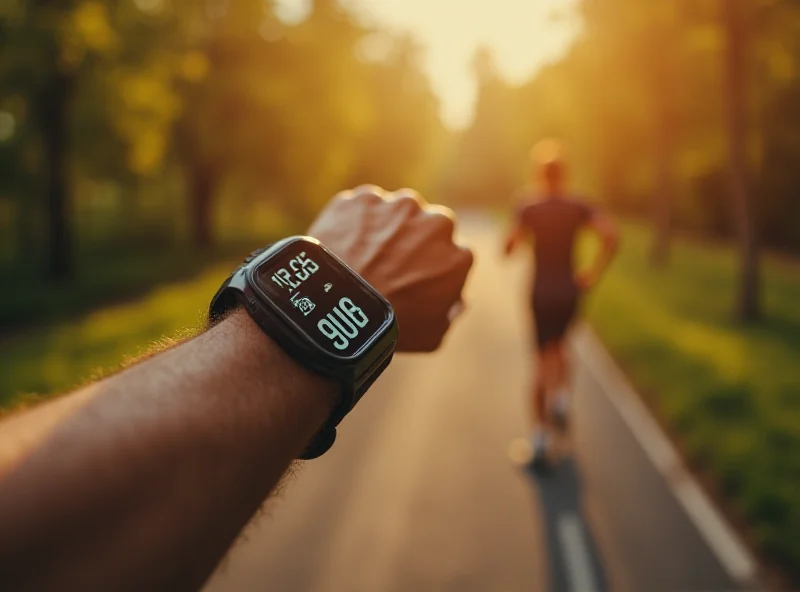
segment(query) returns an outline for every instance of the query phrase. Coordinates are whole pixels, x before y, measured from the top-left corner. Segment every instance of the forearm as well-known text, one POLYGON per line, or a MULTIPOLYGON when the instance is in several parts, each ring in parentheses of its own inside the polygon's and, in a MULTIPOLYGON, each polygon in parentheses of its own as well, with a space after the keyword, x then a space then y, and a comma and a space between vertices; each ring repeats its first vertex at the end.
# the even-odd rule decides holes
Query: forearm
POLYGON ((503 251, 506 256, 511 255, 515 249, 516 245, 516 240, 514 236, 509 236, 505 239, 503 251))
POLYGON ((617 247, 617 243, 616 239, 604 239, 601 244, 600 250, 595 258, 591 268, 591 272, 594 277, 599 278, 606 270, 616 255, 617 247))
POLYGON ((65 398, 0 424, 0 588, 33 581, 63 588, 121 589, 196 588, 206 579, 240 531, 328 415, 335 399, 335 386, 306 373, 265 337, 245 313, 237 313, 202 335, 65 398))
POLYGON ((522 231, 519 226, 515 226, 508 233, 504 242, 504 254, 507 256, 511 255, 514 251, 519 243, 523 240, 523 235, 522 231))

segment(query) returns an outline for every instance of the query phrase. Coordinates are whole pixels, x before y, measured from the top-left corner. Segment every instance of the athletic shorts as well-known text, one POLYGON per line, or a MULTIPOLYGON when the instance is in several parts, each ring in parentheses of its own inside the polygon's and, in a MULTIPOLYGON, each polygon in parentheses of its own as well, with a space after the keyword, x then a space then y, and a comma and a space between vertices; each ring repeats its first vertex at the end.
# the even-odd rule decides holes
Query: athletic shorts
POLYGON ((535 327, 534 331, 537 345, 541 350, 546 344, 559 341, 564 338, 569 327, 577 312, 579 301, 578 289, 563 289, 547 291, 535 289, 533 293, 532 304, 535 327))

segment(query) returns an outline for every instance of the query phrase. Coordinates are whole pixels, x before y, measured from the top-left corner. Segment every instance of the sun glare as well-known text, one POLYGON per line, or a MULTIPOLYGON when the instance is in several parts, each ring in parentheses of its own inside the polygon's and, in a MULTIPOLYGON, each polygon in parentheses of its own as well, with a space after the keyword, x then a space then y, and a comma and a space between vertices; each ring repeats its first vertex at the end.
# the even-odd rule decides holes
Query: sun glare
POLYGON ((277 16, 283 22, 291 25, 301 22, 310 13, 312 6, 312 0, 274 0, 274 9, 277 16))
POLYGON ((441 99, 444 120, 452 127, 462 127, 469 123, 473 112, 476 88, 470 66, 475 49, 482 45, 489 47, 494 54, 500 74, 510 82, 522 82, 543 65, 557 59, 565 53, 579 31, 580 23, 575 10, 576 0, 342 0, 343 4, 351 8, 364 19, 398 31, 410 31, 426 48, 425 66, 435 90, 441 99))

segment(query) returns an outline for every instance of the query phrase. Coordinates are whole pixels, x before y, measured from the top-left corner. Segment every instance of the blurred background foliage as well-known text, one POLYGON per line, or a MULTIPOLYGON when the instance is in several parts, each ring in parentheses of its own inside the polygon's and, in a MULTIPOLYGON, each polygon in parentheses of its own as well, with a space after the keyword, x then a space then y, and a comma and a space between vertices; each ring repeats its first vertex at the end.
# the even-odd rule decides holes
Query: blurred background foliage
POLYGON ((289 22, 269 0, 0 0, 0 369, 0 406, 8 406, 21 392, 55 393, 188 325, 195 325, 213 290, 243 253, 280 235, 302 231, 320 206, 339 189, 372 182, 393 190, 408 185, 449 206, 508 210, 511 192, 530 178, 529 148, 540 139, 555 136, 565 141, 574 189, 626 219, 621 256, 587 307, 593 325, 682 445, 694 466, 707 474, 730 509, 748 523, 758 548, 800 583, 800 463, 800 320, 798 316, 800 229, 800 4, 792 0, 578 0, 581 30, 567 54, 518 85, 503 79, 488 46, 474 54, 472 68, 478 88, 474 117, 465 129, 452 130, 441 123, 440 106, 423 68, 424 49, 414 38, 367 23, 334 0, 315 0, 307 17, 289 22))
MULTIPOLYGON (((118 257, 151 252, 220 253, 232 241, 262 241, 267 234, 302 228, 327 197, 343 187, 370 182, 393 188, 412 185, 452 205, 495 206, 528 178, 528 147, 546 135, 565 139, 579 188, 621 213, 652 218, 655 229, 650 254, 655 265, 668 261, 669 238, 675 230, 737 241, 741 247, 740 317, 758 317, 758 245, 800 252, 800 200, 797 196, 800 150, 799 7, 787 0, 703 0, 683 1, 585 0, 578 5, 584 29, 566 56, 521 85, 510 85, 498 74, 490 49, 479 50, 472 64, 479 88, 475 116, 468 129, 452 131, 441 124, 438 101, 422 69, 422 49, 412 38, 366 24, 333 0, 316 0, 308 17, 292 24, 278 18, 274 5, 263 0, 118 0, 3 0, 0 10, 0 206, 0 279, 70 283, 87 271, 95 275, 118 257)), ((21 325, 53 310, 24 302, 0 307, 0 326, 21 325)))
POLYGON ((444 180, 445 194, 469 203, 490 205, 525 178, 529 147, 539 138, 553 136, 565 139, 578 187, 618 213, 652 219, 654 234, 649 248, 654 265, 668 262, 670 236, 676 231, 718 239, 737 240, 742 253, 737 314, 745 320, 759 317, 758 244, 796 253, 800 250, 800 120, 800 34, 800 6, 788 0, 697 0, 687 1, 585 0, 579 4, 584 30, 566 57, 542 70, 526 84, 511 87, 498 76, 488 52, 475 56, 480 95, 473 125, 462 133, 444 180))
POLYGON ((283 23, 265 0, 157 0, 87 1, 5 0, 0 4, 0 227, 0 279, 3 283, 26 282, 26 293, 0 297, 0 328, 46 319, 73 306, 30 293, 54 285, 76 306, 131 292, 134 283, 149 283, 192 268, 193 257, 224 254, 281 233, 302 229, 327 198, 340 189, 366 180, 392 187, 412 185, 425 189, 445 137, 438 115, 438 102, 420 68, 420 48, 412 39, 365 26, 331 0, 317 0, 309 17, 296 24, 283 23), (122 278, 113 271, 139 259, 158 260, 153 277, 122 278))

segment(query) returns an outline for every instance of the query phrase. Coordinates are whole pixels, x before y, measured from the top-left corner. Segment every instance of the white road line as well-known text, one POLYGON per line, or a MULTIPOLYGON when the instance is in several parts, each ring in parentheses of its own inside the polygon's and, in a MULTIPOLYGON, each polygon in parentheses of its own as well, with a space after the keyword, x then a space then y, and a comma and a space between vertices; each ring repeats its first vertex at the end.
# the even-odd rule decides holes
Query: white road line
POLYGON ((755 583, 757 568, 754 558, 735 532, 684 467, 677 452, 658 424, 590 327, 584 325, 574 335, 573 348, 609 400, 615 407, 652 463, 662 475, 675 496, 730 576, 740 583, 751 586, 755 583))
POLYGON ((595 577, 583 527, 580 519, 575 513, 566 513, 557 518, 557 533, 561 549, 565 562, 565 571, 569 589, 574 592, 599 592, 599 588, 595 577))

